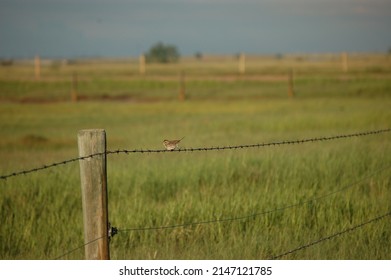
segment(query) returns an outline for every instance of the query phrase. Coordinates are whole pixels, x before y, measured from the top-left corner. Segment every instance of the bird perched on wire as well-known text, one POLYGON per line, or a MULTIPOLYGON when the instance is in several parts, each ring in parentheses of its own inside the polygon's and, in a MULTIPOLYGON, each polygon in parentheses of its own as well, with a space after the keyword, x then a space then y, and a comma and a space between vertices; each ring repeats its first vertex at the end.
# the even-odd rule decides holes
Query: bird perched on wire
POLYGON ((166 149, 167 150, 171 151, 177 148, 179 144, 179 142, 183 139, 185 138, 183 136, 181 139, 177 140, 165 140, 164 139, 163 144, 166 149))

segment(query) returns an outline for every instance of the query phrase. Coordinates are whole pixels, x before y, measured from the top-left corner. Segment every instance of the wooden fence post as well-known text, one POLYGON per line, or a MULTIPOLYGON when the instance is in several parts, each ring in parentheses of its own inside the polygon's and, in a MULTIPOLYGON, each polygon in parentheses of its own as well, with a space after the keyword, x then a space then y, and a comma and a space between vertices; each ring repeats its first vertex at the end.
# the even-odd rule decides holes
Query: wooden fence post
POLYGON ((40 58, 37 54, 34 59, 34 67, 35 79, 38 80, 40 79, 41 65, 40 58))
POLYGON ((240 74, 244 74, 246 69, 245 64, 245 54, 243 53, 242 52, 239 56, 239 72, 240 74))
POLYGON ((348 72, 348 54, 345 52, 344 51, 341 55, 342 64, 342 68, 343 72, 348 72))
POLYGON ((140 54, 139 61, 139 70, 140 74, 144 75, 146 71, 146 65, 145 67, 146 61, 146 59, 144 54, 142 54, 141 56, 140 54))
POLYGON ((180 72, 179 81, 179 96, 178 96, 180 101, 184 101, 185 99, 185 73, 183 70, 180 72))
POLYGON ((82 195, 83 216, 84 224, 84 237, 86 245, 85 248, 85 259, 92 260, 106 260, 110 259, 109 248, 109 239, 108 232, 109 228, 108 217, 107 177, 106 168, 106 132, 102 129, 93 129, 89 130, 81 130, 78 134, 78 139, 79 157, 89 156, 93 154, 99 154, 92 157, 80 160, 80 171, 82 195))

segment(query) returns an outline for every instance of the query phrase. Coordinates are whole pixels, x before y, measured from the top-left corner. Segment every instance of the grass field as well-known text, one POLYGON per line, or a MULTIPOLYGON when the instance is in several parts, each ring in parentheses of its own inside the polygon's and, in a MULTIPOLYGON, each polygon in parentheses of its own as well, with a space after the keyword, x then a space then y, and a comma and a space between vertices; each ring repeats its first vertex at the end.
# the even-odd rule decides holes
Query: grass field
MULTIPOLYGON (((77 157, 77 131, 88 128, 105 128, 109 149, 161 149, 163 139, 185 138, 181 147, 203 147, 250 144, 345 134, 380 129, 391 128, 391 57, 384 55, 349 55, 349 72, 342 72, 339 55, 297 55, 272 57, 247 56, 245 74, 238 74, 237 60, 233 57, 204 57, 201 61, 186 57, 179 64, 163 65, 147 65, 147 75, 139 75, 137 60, 81 60, 69 62, 42 60, 41 78, 35 81, 32 61, 17 61, 11 66, 0 66, 0 175, 37 167, 77 157), (186 74, 186 101, 178 101, 179 74, 183 69, 186 74), (72 73, 77 73, 79 102, 70 102, 72 73), (295 97, 288 98, 288 74, 293 68, 295 97)), ((293 145, 207 152, 108 155, 109 216, 111 224, 123 230, 111 240, 111 259, 266 259, 339 232, 391 211, 391 155, 390 132, 374 135, 293 145), (129 229, 167 226, 194 223, 190 226, 166 229, 133 231, 129 229), (217 223, 195 224, 199 222, 239 218, 246 218, 217 223)), ((84 258, 84 248, 65 254, 84 244, 79 168, 78 162, 68 164, 0 181, 0 259, 80 259, 84 258)), ((389 217, 288 255, 283 259, 391 259, 391 225, 389 217)))

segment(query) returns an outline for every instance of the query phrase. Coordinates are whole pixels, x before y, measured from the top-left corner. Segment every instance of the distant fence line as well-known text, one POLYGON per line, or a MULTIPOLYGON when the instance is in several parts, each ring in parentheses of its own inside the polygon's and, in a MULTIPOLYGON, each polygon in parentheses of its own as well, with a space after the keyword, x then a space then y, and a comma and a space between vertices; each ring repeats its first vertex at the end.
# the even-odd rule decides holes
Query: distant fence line
POLYGON ((185 152, 219 151, 226 150, 232 150, 252 148, 257 148, 274 146, 291 145, 334 140, 357 137, 372 135, 391 132, 391 127, 386 129, 374 130, 370 131, 347 134, 309 138, 297 140, 288 140, 254 144, 249 144, 229 146, 200 147, 196 148, 183 148, 169 151, 164 149, 135 149, 131 150, 123 149, 108 151, 70 159, 41 166, 36 168, 15 172, 0 176, 1 181, 9 178, 27 174, 63 165, 77 161, 83 160, 106 154, 106 155, 113 154, 125 154, 144 153, 185 152))

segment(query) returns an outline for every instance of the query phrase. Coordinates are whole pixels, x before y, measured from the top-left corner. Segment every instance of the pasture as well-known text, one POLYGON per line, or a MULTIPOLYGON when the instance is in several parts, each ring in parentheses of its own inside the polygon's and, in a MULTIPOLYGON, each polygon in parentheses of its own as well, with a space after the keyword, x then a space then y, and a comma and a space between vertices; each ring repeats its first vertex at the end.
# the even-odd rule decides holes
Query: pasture
MULTIPOLYGON (((39 80, 35 78, 33 61, 16 61, 12 66, 0 66, 0 176, 78 157, 77 132, 82 129, 103 128, 107 132, 108 150, 125 149, 161 149, 163 139, 184 138, 181 147, 188 148, 251 144, 348 134, 357 132, 391 128, 391 57, 384 54, 350 54, 348 71, 343 71, 339 54, 322 55, 246 56, 246 72, 239 75, 237 58, 233 56, 205 56, 201 59, 186 57, 176 64, 147 65, 146 74, 139 74, 138 59, 83 59, 72 61, 42 60, 39 80), (185 73, 186 101, 178 100, 180 71, 185 73), (76 72, 78 102, 71 102, 72 78, 76 72), (288 75, 293 70, 294 98, 288 96, 288 75)), ((108 155, 109 220, 120 231, 110 242, 111 259, 267 259, 363 223, 391 211, 391 137, 389 133, 301 144, 231 150, 170 153, 114 154, 108 155), (190 226, 170 227, 185 224, 190 226)), ((81 194, 78 161, 0 181, 0 259, 84 259, 81 194)), ((320 243, 287 255, 281 259, 391 259, 391 221, 389 216, 320 243)))

